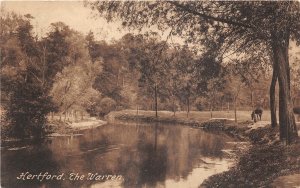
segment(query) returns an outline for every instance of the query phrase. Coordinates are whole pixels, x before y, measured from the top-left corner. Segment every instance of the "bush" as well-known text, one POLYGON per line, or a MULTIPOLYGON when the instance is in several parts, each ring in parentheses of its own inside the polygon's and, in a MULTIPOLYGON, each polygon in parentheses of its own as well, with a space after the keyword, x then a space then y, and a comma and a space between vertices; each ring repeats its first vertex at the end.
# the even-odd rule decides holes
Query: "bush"
POLYGON ((195 106, 198 111, 203 111, 205 108, 205 99, 198 97, 195 102, 195 106))
POLYGON ((47 114, 52 111, 55 111, 55 109, 51 99, 43 90, 40 85, 36 85, 31 83, 16 82, 12 88, 11 94, 7 111, 6 117, 9 122, 11 126, 9 132, 10 136, 21 138, 32 136, 40 138, 44 135, 46 119, 47 114))
POLYGON ((113 98, 106 97, 104 98, 100 101, 100 103, 101 111, 99 115, 102 116, 103 116, 116 109, 116 104, 115 100, 111 99, 113 98))
POLYGON ((88 106, 86 110, 91 116, 98 116, 99 114, 100 112, 101 114, 101 105, 100 107, 101 97, 99 96, 95 96, 95 98, 94 96, 90 102, 92 104, 88 105, 88 106))
POLYGON ((162 110, 172 111, 173 112, 175 108, 175 112, 178 111, 179 107, 179 105, 175 103, 176 104, 170 103, 163 103, 165 104, 160 104, 160 108, 164 109, 162 110))

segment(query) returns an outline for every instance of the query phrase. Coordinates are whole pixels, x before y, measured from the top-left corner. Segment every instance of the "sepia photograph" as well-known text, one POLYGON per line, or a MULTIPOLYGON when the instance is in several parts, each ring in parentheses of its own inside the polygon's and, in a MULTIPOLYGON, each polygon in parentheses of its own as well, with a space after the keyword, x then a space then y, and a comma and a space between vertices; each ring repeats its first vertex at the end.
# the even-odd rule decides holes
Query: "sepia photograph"
POLYGON ((300 188, 300 1, 236 1, 174 0, 168 1, 150 0, 0 0, 0 61, 1 167, 0 176, 1 188, 300 188))

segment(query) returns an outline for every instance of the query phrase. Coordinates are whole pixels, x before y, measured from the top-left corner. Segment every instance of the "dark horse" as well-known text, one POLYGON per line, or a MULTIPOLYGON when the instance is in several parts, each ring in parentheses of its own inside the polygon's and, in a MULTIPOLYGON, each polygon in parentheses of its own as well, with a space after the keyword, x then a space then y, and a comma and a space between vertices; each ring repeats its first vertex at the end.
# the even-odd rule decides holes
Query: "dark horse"
POLYGON ((253 119, 255 123, 257 119, 258 120, 259 119, 260 121, 262 116, 263 110, 261 108, 255 108, 257 109, 253 110, 251 115, 252 121, 253 119))

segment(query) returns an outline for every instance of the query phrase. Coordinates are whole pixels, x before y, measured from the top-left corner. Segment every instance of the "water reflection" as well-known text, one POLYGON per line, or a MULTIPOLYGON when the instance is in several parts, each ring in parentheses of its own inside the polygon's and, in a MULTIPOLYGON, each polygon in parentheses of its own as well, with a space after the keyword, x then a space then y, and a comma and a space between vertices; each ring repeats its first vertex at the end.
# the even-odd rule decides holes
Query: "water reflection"
POLYGON ((198 187, 204 179, 213 174, 226 170, 232 161, 225 158, 222 150, 229 146, 225 143, 232 140, 224 135, 207 133, 201 130, 178 126, 164 126, 157 124, 126 125, 117 123, 106 125, 93 130, 89 130, 82 132, 83 136, 63 137, 50 138, 47 142, 41 144, 23 143, 6 144, 2 152, 2 168, 1 183, 2 187, 95 187, 198 187), (66 181, 48 181, 38 182, 37 180, 27 181, 16 180, 16 177, 22 172, 28 172, 33 174, 41 172, 48 172, 54 174, 65 173, 66 181), (88 173, 107 175, 112 174, 124 176, 124 181, 107 181, 103 180, 91 181, 86 180, 70 181, 68 178, 70 173, 76 173, 87 176, 88 173), (9 150, 8 148, 24 147, 24 145, 29 146, 23 149, 17 150, 9 150))

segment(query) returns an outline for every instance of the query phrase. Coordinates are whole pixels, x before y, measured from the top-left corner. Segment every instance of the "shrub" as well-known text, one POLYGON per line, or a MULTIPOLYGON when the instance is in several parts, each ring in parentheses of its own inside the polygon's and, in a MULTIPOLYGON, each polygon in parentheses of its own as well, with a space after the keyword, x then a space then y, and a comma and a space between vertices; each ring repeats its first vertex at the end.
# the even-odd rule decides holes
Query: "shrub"
POLYGON ((198 97, 195 102, 195 107, 196 107, 198 111, 203 111, 205 108, 205 100, 202 98, 198 97))
POLYGON ((100 101, 100 103, 101 111, 99 115, 102 116, 103 116, 116 109, 116 104, 115 100, 111 99, 113 98, 106 97, 104 98, 100 101))
POLYGON ((14 86, 12 90, 6 116, 11 125, 10 131, 9 132, 10 136, 21 138, 32 136, 39 138, 43 136, 45 128, 46 118, 48 113, 55 110, 54 106, 51 99, 43 90, 40 85, 37 85, 29 83, 24 83, 18 82, 13 84, 14 86))

